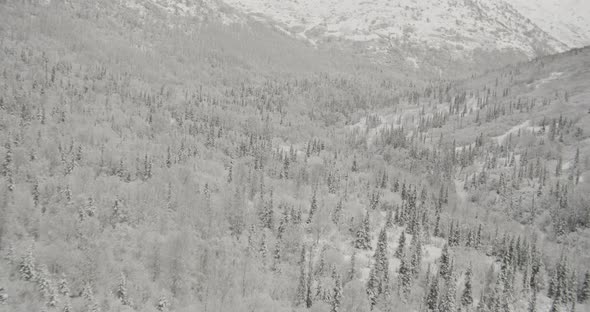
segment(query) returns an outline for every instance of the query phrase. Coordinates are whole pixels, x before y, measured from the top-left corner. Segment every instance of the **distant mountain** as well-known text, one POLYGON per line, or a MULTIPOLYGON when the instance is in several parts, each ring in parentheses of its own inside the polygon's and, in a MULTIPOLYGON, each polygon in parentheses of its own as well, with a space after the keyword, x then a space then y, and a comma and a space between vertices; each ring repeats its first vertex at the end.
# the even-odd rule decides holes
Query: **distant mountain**
POLYGON ((554 0, 532 1, 518 0, 514 1, 492 0, 429 0, 425 1, 407 0, 392 1, 388 0, 360 1, 352 0, 221 0, 261 21, 268 22, 285 32, 316 45, 336 44, 340 46, 351 45, 378 56, 388 55, 416 68, 426 64, 441 66, 447 62, 451 63, 471 61, 476 62, 488 59, 494 66, 507 60, 524 59, 558 52, 590 43, 590 23, 584 11, 590 12, 589 5, 583 1, 569 0, 564 2, 554 0), (503 55, 508 58, 497 60, 496 58, 503 55))

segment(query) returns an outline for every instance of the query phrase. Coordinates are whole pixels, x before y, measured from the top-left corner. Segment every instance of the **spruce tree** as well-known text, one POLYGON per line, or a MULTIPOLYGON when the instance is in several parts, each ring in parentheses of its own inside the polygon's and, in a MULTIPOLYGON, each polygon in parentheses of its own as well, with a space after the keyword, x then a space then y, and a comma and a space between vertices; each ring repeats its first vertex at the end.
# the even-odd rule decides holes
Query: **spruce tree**
POLYGON ((423 254, 422 247, 422 235, 419 226, 416 232, 412 237, 411 244, 411 260, 412 274, 416 277, 420 271, 422 263, 423 254))
POLYGON ((438 311, 439 288, 439 276, 441 275, 436 275, 431 281, 428 289, 428 293, 426 299, 426 305, 427 311, 431 312, 438 311))
POLYGON ((577 302, 578 298, 577 273, 575 269, 572 269, 567 281, 567 290, 566 294, 567 296, 567 300, 569 303, 573 303, 577 302))
POLYGON ((340 221, 340 219, 342 215, 343 206, 343 202, 342 197, 338 202, 335 208, 332 213, 332 220, 334 224, 338 225, 340 221))
POLYGON ((377 273, 375 269, 373 268, 372 268, 369 273, 369 277, 367 283, 366 290, 370 305, 372 310, 376 303, 377 303, 378 291, 379 282, 377 277, 377 273))
POLYGON ((33 254, 33 245, 31 245, 27 250, 26 254, 22 259, 20 263, 18 268, 22 279, 26 281, 31 281, 35 279, 36 275, 35 272, 36 274, 35 263, 34 265, 35 260, 33 254))
POLYGON ((445 244, 442 251, 441 256, 439 259, 439 269, 438 271, 441 276, 443 279, 447 279, 449 277, 450 273, 450 259, 448 247, 448 244, 445 244))
POLYGON ((371 247, 370 232, 370 226, 369 211, 367 210, 365 217, 356 233, 355 248, 367 250, 372 248, 371 247))
POLYGON ((317 205, 317 199, 316 195, 317 193, 316 189, 314 189, 311 201, 310 208, 308 216, 308 219, 306 220, 306 224, 310 224, 313 221, 313 217, 318 208, 317 205))
POLYGON ((470 264, 465 274, 465 284, 463 292, 461 296, 461 304, 464 308, 469 309, 473 303, 472 286, 472 268, 471 264, 470 264))
POLYGON ((87 283, 83 288, 82 293, 85 302, 84 305, 85 309, 84 312, 99 312, 100 310, 95 298, 94 295, 91 285, 87 283))
POLYGON ((279 267, 281 256, 281 241, 279 240, 277 240, 275 244, 275 248, 273 250, 273 261, 271 269, 272 271, 277 272, 279 271, 279 267))
POLYGON ((395 252, 394 256, 399 259, 401 259, 404 257, 405 251, 405 243, 406 239, 405 235, 405 231, 402 231, 402 232, 398 241, 398 245, 395 252))
POLYGON ((412 282, 412 274, 410 260, 406 256, 402 257, 399 269, 399 283, 403 301, 405 302, 408 298, 411 290, 412 282))
POLYGON ((308 272, 306 282, 306 298, 305 302, 308 309, 311 308, 312 304, 313 304, 312 299, 311 293, 312 285, 312 261, 313 257, 312 250, 310 247, 310 255, 308 261, 308 272))
POLYGON ((296 293, 295 298, 295 305, 298 306, 303 304, 306 302, 307 290, 307 283, 306 268, 305 270, 306 264, 306 253, 305 246, 303 246, 301 252, 300 260, 299 261, 300 271, 296 293))
POLYGON ((374 254, 375 267, 380 275, 388 264, 387 253, 387 233, 384 227, 380 232, 378 240, 377 247, 374 254))
POLYGON ((67 280, 66 280, 65 276, 62 276, 62 277, 58 283, 58 290, 59 294, 65 297, 69 297, 70 295, 70 291, 67 280))
POLYGON ((585 275, 584 276, 584 281, 580 290, 580 295, 579 293, 578 299, 580 303, 588 303, 590 299, 590 271, 586 271, 585 275))
POLYGON ((445 286, 445 292, 440 301, 439 306, 439 312, 456 312, 456 283, 454 277, 451 276, 446 279, 445 286))
POLYGON ((3 176, 7 176, 10 174, 12 162, 12 151, 10 143, 6 143, 5 146, 6 152, 4 161, 1 168, 1 172, 0 172, 3 176))
POLYGON ((350 281, 354 279, 356 274, 356 250, 353 250, 350 261, 350 267, 348 273, 348 281, 350 281))
POLYGON ((58 301, 58 296, 57 298, 58 293, 52 280, 48 270, 45 265, 41 265, 36 276, 35 280, 39 289, 39 290, 43 297, 46 301, 46 305, 51 308, 57 307, 58 301))
POLYGON ((167 312, 168 310, 169 303, 166 297, 164 296, 160 296, 156 304, 156 309, 160 312, 167 312))
POLYGON ((537 312, 536 304, 537 298, 537 292, 533 290, 531 294, 531 297, 529 301, 528 306, 527 312, 537 312))
POLYGON ((334 286, 333 293, 331 299, 331 312, 339 312, 342 298, 342 286, 341 279, 339 275, 334 268, 333 272, 334 286))
POLYGON ((390 284, 389 269, 390 268, 386 267, 383 272, 383 275, 381 280, 380 283, 379 291, 382 296, 384 299, 388 299, 390 296, 390 284))
POLYGON ((259 250, 260 256, 262 260, 262 265, 265 266, 267 265, 267 261, 268 250, 266 240, 267 240, 265 231, 264 233, 263 231, 262 235, 259 250))
POLYGON ((389 207, 387 211, 386 218, 386 222, 385 226, 387 229, 391 229, 393 227, 394 223, 393 208, 391 207, 389 207))
POLYGON ((116 296, 121 302, 124 305, 130 305, 130 301, 128 296, 127 287, 127 280, 125 274, 121 271, 117 288, 115 292, 116 296))
POLYGON ((550 312, 561 312, 563 311, 560 300, 558 299, 554 299, 552 302, 551 307, 549 311, 550 312))
POLYGON ((481 246, 481 241, 483 233, 483 229, 481 224, 479 224, 476 236, 475 237, 474 247, 475 249, 479 249, 481 246))

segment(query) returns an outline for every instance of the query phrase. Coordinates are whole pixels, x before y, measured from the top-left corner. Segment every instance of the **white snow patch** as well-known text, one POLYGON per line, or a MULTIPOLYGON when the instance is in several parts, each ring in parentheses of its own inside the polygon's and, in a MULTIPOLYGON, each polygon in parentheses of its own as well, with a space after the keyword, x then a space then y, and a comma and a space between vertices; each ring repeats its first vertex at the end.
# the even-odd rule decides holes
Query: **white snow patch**
POLYGON ((535 84, 535 89, 537 89, 544 84, 557 79, 563 75, 563 72, 553 72, 548 77, 538 80, 535 84))
POLYGON ((538 126, 531 126, 531 120, 527 120, 522 123, 513 127, 503 134, 494 138, 497 142, 499 144, 503 144, 507 137, 511 134, 519 133, 517 132, 519 131, 530 131, 534 133, 536 133, 542 128, 538 126))
POLYGON ((419 69, 420 67, 418 63, 418 62, 417 58, 413 57, 406 57, 406 61, 410 64, 416 69, 419 69))

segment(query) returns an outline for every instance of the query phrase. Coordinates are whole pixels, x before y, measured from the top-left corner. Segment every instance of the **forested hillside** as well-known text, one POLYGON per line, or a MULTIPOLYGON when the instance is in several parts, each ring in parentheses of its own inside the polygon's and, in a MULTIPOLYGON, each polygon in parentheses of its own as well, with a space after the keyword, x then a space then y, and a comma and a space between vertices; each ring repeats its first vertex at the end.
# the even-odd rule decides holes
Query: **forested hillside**
POLYGON ((94 2, 79 1, 0 1, 0 311, 531 311, 585 311, 590 309, 590 173, 590 47, 502 68, 464 80, 420 78, 332 50, 315 49, 248 19, 233 25, 208 16, 175 17, 155 7, 140 14, 114 0, 94 2))

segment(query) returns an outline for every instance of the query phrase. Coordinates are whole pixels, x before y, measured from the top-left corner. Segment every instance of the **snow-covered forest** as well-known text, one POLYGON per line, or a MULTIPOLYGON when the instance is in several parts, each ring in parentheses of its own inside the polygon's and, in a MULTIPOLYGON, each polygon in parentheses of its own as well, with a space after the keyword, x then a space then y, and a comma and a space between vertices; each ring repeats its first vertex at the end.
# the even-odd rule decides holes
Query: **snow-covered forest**
POLYGON ((140 13, 119 1, 0 1, 0 311, 269 311, 286 311, 553 312, 590 311, 590 46, 501 66, 494 70, 465 72, 456 76, 432 67, 401 71, 397 63, 381 63, 345 50, 321 49, 223 7, 191 16, 173 15, 153 4, 140 13), (228 25, 228 16, 240 20, 228 25))

